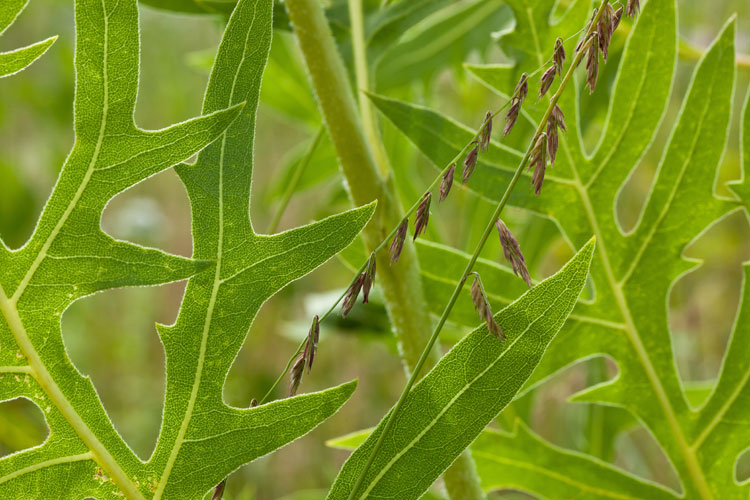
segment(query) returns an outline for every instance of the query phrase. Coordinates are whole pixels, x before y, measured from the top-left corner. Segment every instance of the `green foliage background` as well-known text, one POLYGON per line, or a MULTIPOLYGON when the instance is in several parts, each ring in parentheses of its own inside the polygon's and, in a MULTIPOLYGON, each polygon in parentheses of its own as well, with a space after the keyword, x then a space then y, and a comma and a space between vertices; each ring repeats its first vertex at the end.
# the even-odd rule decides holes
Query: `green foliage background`
MULTIPOLYGON (((50 51, 21 75, 0 80, 0 235, 12 248, 26 241, 72 142, 73 60, 73 7, 70 1, 33 0, 18 20, 0 39, 0 52, 59 34, 50 51)), ((376 301, 371 307, 357 308, 349 318, 325 329, 315 373, 304 381, 303 391, 319 390, 359 376, 359 389, 341 412, 300 441, 239 471, 228 484, 228 499, 273 499, 305 489, 328 489, 347 453, 324 446, 325 439, 374 425, 396 397, 404 382, 383 309, 376 301)), ((173 323, 185 283, 157 287, 115 290, 75 303, 63 318, 63 333, 72 361, 91 378, 119 432, 141 457, 147 457, 155 445, 164 391, 164 356, 153 323, 173 323)), ((738 213, 717 224, 688 250, 687 255, 706 260, 701 267, 677 281, 670 298, 670 318, 680 376, 699 387, 716 377, 736 311, 744 261, 750 259, 750 230, 743 214, 738 213)), ((158 128, 199 115, 209 67, 224 25, 217 18, 175 15, 141 7, 142 72, 135 121, 146 130, 158 128)), ((276 31, 257 121, 252 217, 260 233, 268 225, 288 177, 289 166, 314 135, 320 120, 293 42, 288 33, 276 31)), ((335 260, 272 298, 262 309, 229 376, 224 395, 228 403, 243 407, 266 391, 307 328, 310 315, 351 278, 346 266, 335 260)), ((504 28, 502 11, 470 34, 477 48, 468 54, 437 51, 442 67, 430 68, 408 58, 413 47, 380 63, 386 84, 376 90, 388 96, 422 104, 463 122, 478 125, 486 109, 496 107, 499 99, 461 68, 461 62, 503 62, 504 56, 491 39, 491 31, 504 28)), ((114 198, 105 211, 103 226, 111 235, 184 255, 191 253, 190 212, 185 190, 171 169, 114 198)), ((503 414, 499 427, 512 418, 512 412, 528 412, 533 429, 556 445, 587 451, 596 437, 587 431, 596 415, 585 405, 566 402, 567 397, 613 369, 606 364, 590 363, 573 367, 503 414)), ((315 174, 303 179, 305 190, 295 195, 279 229, 298 226, 350 207, 335 169, 331 148, 324 138, 315 174)), ((702 2, 679 1, 679 33, 695 47, 706 47, 732 12, 738 12, 737 52, 750 54, 750 4, 741 0, 702 2)), ((620 220, 627 227, 635 223, 695 64, 695 59, 681 58, 668 112, 655 143, 617 203, 620 220)), ((428 237, 463 249, 475 240, 492 206, 466 191, 457 191, 449 209, 435 208, 428 237)), ((511 211, 507 217, 527 253, 534 277, 548 276, 573 255, 549 222, 511 211)), ((638 427, 621 435, 606 458, 637 474, 674 486, 675 479, 650 435, 638 427)), ((47 433, 37 408, 23 400, 0 404, 0 450, 3 454, 40 443, 47 433)), ((404 203, 413 200, 434 172, 425 160, 387 123, 383 134, 404 203)), ((729 140, 718 183, 739 177, 739 110, 750 79, 748 66, 739 68, 729 140)), ((607 75, 613 75, 617 60, 612 58, 596 96, 585 101, 586 145, 595 145, 607 107, 607 75)), ((500 260, 499 245, 493 239, 482 256, 500 260)), ((456 325, 445 333, 446 339, 457 338, 465 331, 456 325)), ((739 466, 740 477, 750 477, 750 460, 739 466)), ((427 36, 439 40, 446 35, 444 27, 427 36)), ((625 37, 615 37, 613 53, 621 48, 625 37)))

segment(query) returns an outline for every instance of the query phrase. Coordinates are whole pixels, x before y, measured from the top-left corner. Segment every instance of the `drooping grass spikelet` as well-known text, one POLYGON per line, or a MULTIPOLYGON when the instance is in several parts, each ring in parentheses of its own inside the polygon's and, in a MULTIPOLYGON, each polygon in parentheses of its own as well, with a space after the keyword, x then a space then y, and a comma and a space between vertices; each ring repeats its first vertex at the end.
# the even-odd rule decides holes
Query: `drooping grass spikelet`
POLYGON ((539 98, 543 97, 549 89, 554 81, 556 72, 556 65, 552 64, 543 74, 540 80, 539 98))
POLYGON ((492 121, 492 112, 488 110, 481 130, 480 139, 480 150, 485 153, 489 147, 492 129, 493 124, 492 121))
POLYGON ((317 351, 320 331, 319 320, 319 316, 315 315, 309 330, 303 354, 303 356, 306 360, 307 371, 309 373, 312 367, 314 358, 317 351))
POLYGON ((439 203, 445 200, 450 192, 452 185, 456 166, 455 163, 452 163, 441 179, 439 199, 439 203))
POLYGON ((587 71, 586 84, 589 88, 590 93, 594 92, 598 77, 599 63, 598 51, 599 51, 598 35, 595 33, 592 34, 592 41, 588 49, 586 68, 587 71))
POLYGON ((355 304, 359 295, 361 289, 364 283, 366 273, 362 272, 356 278, 347 290, 342 302, 342 316, 346 317, 355 304))
POLYGON ((510 263, 515 274, 523 279, 530 288, 533 286, 526 264, 525 259, 522 253, 518 242, 508 228, 501 219, 497 219, 496 224, 499 237, 505 258, 510 263))
POLYGON ((639 0, 627 0, 626 6, 625 8, 625 12, 628 17, 633 17, 637 16, 640 10, 640 4, 639 0))
POLYGON ((562 70, 564 63, 566 59, 566 54, 564 49, 563 40, 562 38, 558 37, 555 43, 555 46, 553 54, 553 58, 558 75, 558 76, 562 77, 562 70))
POLYGON ((477 272, 472 272, 475 276, 474 282, 472 283, 471 290, 472 301, 480 317, 485 323, 491 333, 501 340, 505 340, 505 333, 493 317, 492 310, 482 284, 480 276, 477 272))
POLYGON ((368 260, 365 272, 365 276, 363 282, 363 286, 362 290, 363 294, 363 303, 369 303, 369 293, 372 286, 374 282, 376 273, 376 256, 374 251, 370 256, 368 260))
POLYGON ((474 140, 475 145, 470 151, 467 155, 464 161, 464 168, 462 174, 462 182, 466 184, 473 172, 478 160, 479 145, 474 140))
POLYGON ((414 240, 426 229, 429 219, 429 212, 432 196, 430 192, 427 192, 424 196, 416 212, 414 222, 415 226, 413 240, 414 240))
POLYGON ((405 218, 402 222, 394 236, 390 248, 391 260, 391 264, 396 263, 403 249, 403 247, 408 228, 408 218, 405 218))

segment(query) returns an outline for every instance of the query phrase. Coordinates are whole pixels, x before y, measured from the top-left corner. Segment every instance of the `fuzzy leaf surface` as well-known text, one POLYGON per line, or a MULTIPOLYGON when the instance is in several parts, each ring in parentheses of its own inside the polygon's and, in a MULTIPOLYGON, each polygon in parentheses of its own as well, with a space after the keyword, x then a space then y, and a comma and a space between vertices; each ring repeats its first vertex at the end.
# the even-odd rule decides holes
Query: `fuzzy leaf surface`
MULTIPOLYGON (((529 189, 516 189, 509 203, 553 220, 574 249, 583 245, 591 232, 597 236, 597 248, 591 271, 595 299, 578 303, 571 316, 595 320, 567 322, 523 390, 527 390, 571 364, 595 356, 608 356, 618 364, 619 376, 576 395, 574 400, 625 408, 651 431, 677 472, 686 498, 747 498, 749 483, 736 483, 734 464, 750 440, 750 424, 740 413, 746 405, 748 386, 746 338, 750 333, 750 302, 745 267, 745 292, 720 377, 703 407, 691 406, 684 386, 677 373, 667 315, 668 296, 674 281, 698 265, 684 258, 684 248, 719 219, 747 204, 748 140, 744 131, 743 179, 731 184, 738 198, 721 198, 714 193, 716 173, 723 155, 729 129, 735 78, 735 21, 730 20, 698 63, 636 228, 626 233, 616 220, 614 200, 651 143, 664 115, 674 74, 677 40, 675 1, 651 1, 645 4, 626 42, 615 74, 606 127, 597 146, 590 154, 582 147, 579 92, 565 92, 560 102, 570 132, 560 142, 558 161, 545 178, 543 196, 535 198, 529 189)), ((442 168, 472 136, 470 129, 428 109, 375 96, 372 102, 434 163, 442 168)), ((481 196, 495 202, 516 166, 520 152, 494 141, 467 186, 481 196)), ((516 72, 532 69, 548 57, 551 46, 519 56, 517 66, 469 66, 470 71, 501 95, 513 89, 516 72)), ((513 487, 545 495, 541 485, 555 479, 531 469, 524 475, 503 474, 501 470, 491 478, 493 487, 513 487)), ((531 28, 524 28, 525 8, 513 1, 518 31, 509 36, 529 40, 531 28)), ((529 9, 551 9, 551 0, 524 2, 529 9)), ((545 37, 552 28, 547 21, 534 25, 538 37, 545 37)), ((540 116, 541 106, 527 106, 528 124, 540 116)), ((634 476, 617 469, 625 493, 634 476)), ((592 456, 574 456, 595 468, 600 465, 592 456)), ((566 38, 576 31, 561 32, 556 33, 566 38)), ((589 492, 587 498, 607 498, 589 492)), ((568 460, 565 453, 557 455, 560 461, 568 460)))
MULTIPOLYGON (((483 326, 475 330, 454 347, 410 392, 390 431, 390 437, 384 441, 355 498, 396 498, 407 500, 419 498, 441 474, 513 398, 537 366, 547 347, 570 313, 585 283, 595 243, 591 240, 567 265, 552 277, 539 284, 512 304, 495 315, 507 335, 502 343, 483 326)), ((347 499, 353 485, 371 454, 386 421, 386 416, 375 430, 349 458, 341 470, 328 496, 329 500, 347 499)))
POLYGON ((370 205, 270 237, 254 233, 249 216, 255 112, 271 39, 272 0, 242 0, 234 12, 222 40, 206 96, 203 116, 156 131, 140 130, 133 121, 138 81, 139 25, 136 0, 78 0, 76 4, 76 58, 75 143, 30 240, 17 251, 0 244, 0 400, 27 398, 41 408, 51 433, 42 445, 0 458, 0 498, 111 499, 198 499, 236 468, 303 435, 331 415, 348 399, 357 384, 353 383, 252 408, 232 408, 222 401, 225 376, 263 302, 291 281, 305 275, 350 243, 366 224, 375 208, 370 205), (157 327, 167 358, 165 406, 155 453, 145 463, 125 443, 109 419, 90 379, 77 371, 66 354, 59 319, 72 302, 93 293, 117 287, 153 285, 190 278, 176 325, 157 327), (193 217, 194 259, 180 257, 112 238, 100 228, 101 213, 112 197, 158 172, 200 153, 196 164, 178 169, 189 193, 193 217))

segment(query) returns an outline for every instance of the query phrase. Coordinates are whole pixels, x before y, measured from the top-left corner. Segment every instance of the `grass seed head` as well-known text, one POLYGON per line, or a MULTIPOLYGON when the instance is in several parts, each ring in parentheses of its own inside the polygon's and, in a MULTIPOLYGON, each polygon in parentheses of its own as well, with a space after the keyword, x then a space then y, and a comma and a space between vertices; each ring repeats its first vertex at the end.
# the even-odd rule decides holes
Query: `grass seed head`
POLYGON ((450 166, 441 179, 439 199, 439 203, 440 202, 444 201, 447 197, 449 193, 452 185, 456 166, 454 162, 450 166))
POLYGON ((306 363, 304 355, 300 354, 294 363, 291 369, 290 374, 290 378, 289 397, 293 396, 296 394, 302 379, 306 363))
POLYGON ((479 149, 479 145, 474 141, 475 146, 473 147, 467 155, 464 161, 464 167, 462 175, 462 181, 465 185, 472 174, 477 163, 479 149))
POLYGON ((408 228, 408 218, 405 218, 402 222, 393 238, 390 248, 391 260, 391 264, 396 263, 403 249, 403 247, 408 228))
POLYGON ((481 130, 480 139, 480 147, 481 151, 486 152, 489 147, 492 129, 493 124, 492 119, 492 112, 488 110, 481 130))
POLYGON ((414 240, 426 229, 429 219, 429 212, 432 196, 430 192, 428 192, 424 195, 420 204, 417 209, 414 222, 415 226, 413 240, 414 240))
POLYGON ((485 323, 491 333, 501 340, 505 340, 505 333, 493 317, 491 308, 482 284, 481 279, 478 273, 474 272, 475 278, 471 288, 471 296, 476 310, 481 318, 485 323))
POLYGON ((344 296, 342 304, 342 316, 346 317, 355 304, 364 283, 365 276, 366 272, 361 272, 352 283, 344 296))
POLYGON ((625 12, 628 17, 633 17, 637 16, 640 10, 640 0, 628 0, 625 8, 625 12))
POLYGON ((503 135, 508 135, 512 129, 516 122, 519 115, 521 103, 520 101, 514 98, 514 99, 510 108, 506 114, 506 121, 503 132, 503 135))
POLYGON ((543 97, 549 89, 554 81, 555 76, 556 72, 556 65, 553 65, 546 70, 543 74, 540 80, 539 98, 543 97))
POLYGON ((517 99, 522 105, 528 93, 528 74, 524 72, 521 76, 514 91, 513 97, 517 99))
POLYGON ((376 257, 374 251, 370 256, 368 260, 367 265, 365 272, 365 276, 363 282, 363 303, 369 303, 369 293, 372 286, 374 282, 376 273, 376 257))
POLYGON ((563 40, 562 38, 558 37, 555 43, 555 46, 553 54, 553 58, 558 75, 562 78, 562 70, 564 63, 566 59, 566 54, 564 49, 563 40))
POLYGON ((500 218, 496 222, 496 226, 498 230, 499 237, 505 258, 510 263, 515 274, 523 279, 530 288, 533 286, 525 261, 518 242, 508 228, 500 218))
POLYGON ((594 92, 598 77, 599 65, 599 59, 598 55, 599 47, 597 32, 592 35, 592 42, 589 47, 587 57, 586 67, 587 73, 586 84, 589 88, 590 93, 594 92))

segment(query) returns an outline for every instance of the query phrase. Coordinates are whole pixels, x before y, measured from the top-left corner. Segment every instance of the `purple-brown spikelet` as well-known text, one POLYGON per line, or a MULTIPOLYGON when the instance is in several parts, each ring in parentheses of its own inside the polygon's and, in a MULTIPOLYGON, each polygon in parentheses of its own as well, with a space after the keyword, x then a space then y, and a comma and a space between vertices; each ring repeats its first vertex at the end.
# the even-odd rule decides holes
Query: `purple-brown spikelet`
POLYGON ((535 167, 532 179, 532 183, 535 187, 535 194, 540 194, 546 168, 547 158, 547 134, 543 132, 536 137, 531 153, 529 164, 529 168, 535 167))
POLYGON ((408 218, 405 218, 402 222, 394 236, 390 248, 391 260, 391 264, 396 263, 402 251, 404 243, 408 228, 408 218))
POLYGON ((351 284, 344 297, 342 303, 342 316, 346 317, 355 304, 361 289, 364 283, 365 275, 367 273, 361 272, 351 284))
POLYGON ((489 147, 492 129, 493 124, 492 119, 492 112, 488 110, 481 130, 480 139, 480 151, 486 152, 489 147))
POLYGON ((550 118, 554 120, 555 124, 560 127, 564 131, 568 131, 564 119, 564 115, 559 105, 555 105, 551 113, 550 118))
POLYGON ((414 222, 415 226, 413 240, 415 240, 426 229, 429 219, 429 212, 432 196, 430 192, 428 192, 424 195, 420 204, 417 209, 414 222))
POLYGON ((554 81, 556 70, 556 65, 551 65, 543 74, 540 80, 539 98, 543 97, 549 89, 554 81))
POLYGON ((612 25, 615 12, 611 5, 607 4, 604 9, 597 25, 597 31, 599 47, 606 63, 608 55, 608 50, 613 30, 612 25))
POLYGON ((290 377, 289 396, 294 396, 298 389, 301 382, 304 371, 306 364, 306 360, 303 354, 300 354, 294 363, 290 371, 290 377))
POLYGON ((226 484, 227 479, 226 478, 223 480, 215 487, 211 500, 222 500, 226 484))
POLYGON ((308 374, 312 367, 315 355, 317 351, 320 331, 319 326, 319 317, 315 315, 309 330, 303 353, 304 359, 305 357, 308 374))
POLYGON ((456 164, 452 163, 448 169, 442 177, 440 187, 439 202, 444 201, 447 197, 449 193, 452 186, 456 164))
POLYGON ((594 92, 598 76, 599 62, 598 51, 599 49, 598 36, 595 32, 592 36, 592 42, 589 47, 588 52, 586 66, 587 73, 586 84, 589 88, 590 93, 594 92))
POLYGON ((475 278, 471 288, 471 296, 476 310, 481 318, 486 324, 490 333, 491 333, 501 340, 505 340, 505 333, 496 321, 493 316, 491 308, 482 284, 481 279, 478 273, 474 272, 475 278))
POLYGON ((475 145, 470 151, 467 155, 464 161, 464 168, 462 174, 462 181, 465 185, 472 174, 477 163, 479 149, 479 145, 474 141, 475 145))
POLYGON ((546 127, 547 139, 547 150, 550 161, 550 166, 553 167, 556 159, 556 155, 559 144, 559 141, 557 127, 549 119, 546 127))
POLYGON ((555 105, 548 119, 547 126, 547 149, 550 160, 550 165, 554 166, 559 143, 558 134, 558 127, 562 128, 563 132, 567 130, 564 120, 564 115, 558 105, 555 105))
POLYGON ((512 129, 516 122, 519 115, 521 103, 514 98, 514 99, 510 108, 506 114, 506 121, 503 132, 503 135, 508 135, 512 129))
POLYGON ((369 303, 369 293, 372 286, 374 282, 376 273, 376 257, 374 251, 370 256, 368 260, 367 265, 365 272, 365 276, 363 282, 363 303, 369 303))
POLYGON ((524 72, 521 76, 514 91, 513 98, 516 98, 519 103, 523 104, 528 93, 528 74, 524 72))
POLYGON ((534 191, 536 195, 540 195, 546 170, 546 164, 539 163, 535 168, 533 173, 532 180, 532 184, 535 188, 534 191))
POLYGON ((563 39, 558 37, 555 43, 555 46, 553 54, 553 58, 558 75, 562 78, 562 70, 564 63, 566 59, 566 55, 563 43, 563 39))
POLYGON ((635 17, 639 12, 640 8, 640 4, 639 0, 627 0, 626 6, 625 8, 625 12, 628 17, 635 17))
POLYGON ((523 72, 517 84, 510 102, 511 106, 505 116, 506 120, 503 132, 504 136, 509 134, 516 122, 520 112, 521 107, 528 93, 528 74, 523 72))
POLYGON ((497 219, 496 225, 505 258, 510 263, 515 274, 523 279, 530 288, 533 286, 529 273, 526 266, 525 259, 522 253, 518 242, 508 228, 501 219, 497 219))

